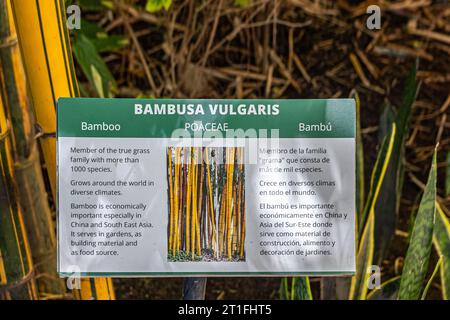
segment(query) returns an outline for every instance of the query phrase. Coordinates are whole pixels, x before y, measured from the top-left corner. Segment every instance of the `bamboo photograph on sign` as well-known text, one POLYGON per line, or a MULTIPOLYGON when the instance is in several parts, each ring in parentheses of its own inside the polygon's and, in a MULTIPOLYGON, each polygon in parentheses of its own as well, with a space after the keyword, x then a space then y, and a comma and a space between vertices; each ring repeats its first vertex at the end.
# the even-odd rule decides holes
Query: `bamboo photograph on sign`
POLYGON ((168 261, 173 262, 196 261, 245 261, 245 183, 244 148, 167 147, 168 213, 168 261))

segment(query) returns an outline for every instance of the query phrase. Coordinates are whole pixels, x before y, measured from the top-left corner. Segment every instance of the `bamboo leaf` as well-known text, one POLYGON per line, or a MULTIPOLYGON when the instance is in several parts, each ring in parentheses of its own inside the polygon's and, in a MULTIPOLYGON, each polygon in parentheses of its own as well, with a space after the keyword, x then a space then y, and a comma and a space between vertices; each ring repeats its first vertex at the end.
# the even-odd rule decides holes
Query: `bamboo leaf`
POLYGON ((442 259, 442 264, 440 270, 440 275, 442 286, 442 293, 443 299, 448 300, 450 299, 450 223, 449 219, 445 214, 439 204, 436 204, 437 209, 433 240, 435 246, 438 252, 442 259))
POLYGON ((129 43, 127 39, 121 36, 111 35, 111 36, 104 34, 105 35, 98 36, 94 39, 91 40, 98 52, 101 53, 115 51, 122 48, 127 45, 129 43))
POLYGON ((152 13, 157 12, 163 9, 168 10, 170 7, 172 3, 172 0, 147 0, 146 6, 145 8, 148 12, 152 13))
POLYGON ((99 54, 91 40, 82 34, 76 38, 73 44, 73 50, 75 58, 80 65, 83 72, 89 81, 95 88, 99 96, 112 97, 111 90, 115 89, 116 85, 115 81, 107 66, 99 54), (103 86, 98 86, 98 78, 94 71, 95 69, 100 76, 102 85, 103 86))
POLYGON ((375 207, 375 254, 374 261, 380 265, 386 254, 394 234, 403 186, 403 178, 404 174, 403 161, 405 144, 405 140, 408 134, 410 126, 410 118, 413 104, 416 98, 419 88, 416 78, 416 64, 414 64, 410 71, 405 83, 405 87, 401 103, 399 107, 395 119, 389 104, 386 108, 380 123, 380 127, 381 139, 389 135, 392 122, 395 122, 397 130, 391 160, 387 169, 385 178, 381 188, 379 198, 375 207))
POLYGON ((82 35, 86 36, 92 43, 96 49, 100 53, 114 51, 122 48, 129 43, 125 37, 117 35, 110 35, 102 28, 95 23, 82 19, 81 22, 82 28, 74 31, 76 37, 82 35))
POLYGON ((427 183, 419 208, 412 233, 409 247, 406 255, 399 292, 399 299, 412 300, 416 300, 420 298, 428 268, 431 251, 436 205, 436 151, 435 151, 427 183))
POLYGON ((105 96, 103 88, 102 78, 98 71, 97 70, 94 65, 91 65, 91 73, 93 78, 93 82, 96 89, 98 93, 100 98, 104 98, 105 96))
POLYGON ((352 279, 349 296, 350 299, 366 299, 368 289, 367 282, 371 273, 370 268, 373 262, 374 244, 374 233, 375 217, 374 208, 377 201, 379 192, 391 157, 394 141, 396 134, 396 128, 394 123, 391 132, 390 140, 384 140, 373 171, 371 185, 371 189, 365 211, 368 211, 368 217, 361 235, 357 255, 357 269, 356 274, 352 279))
POLYGON ((383 283, 379 288, 374 290, 368 294, 367 299, 370 300, 393 300, 397 299, 398 291, 399 290, 401 277, 397 276, 383 283))
POLYGON ((100 34, 105 33, 104 29, 97 25, 97 24, 87 20, 83 19, 81 19, 81 29, 74 29, 73 32, 77 35, 83 34, 84 35, 89 38, 95 38, 100 34))

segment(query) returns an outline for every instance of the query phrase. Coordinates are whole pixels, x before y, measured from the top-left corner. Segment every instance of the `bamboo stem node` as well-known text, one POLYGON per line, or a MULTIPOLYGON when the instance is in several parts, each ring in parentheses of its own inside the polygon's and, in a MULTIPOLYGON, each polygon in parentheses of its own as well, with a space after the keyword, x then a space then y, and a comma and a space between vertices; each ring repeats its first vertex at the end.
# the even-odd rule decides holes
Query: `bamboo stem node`
POLYGON ((51 138, 56 138, 56 133, 55 131, 49 132, 45 132, 41 125, 37 123, 35 123, 35 133, 36 133, 34 138, 35 140, 51 138))
POLYGON ((34 152, 30 154, 28 158, 21 161, 18 161, 14 162, 14 169, 17 171, 25 170, 26 169, 33 165, 34 165, 34 160, 35 162, 38 154, 37 152, 34 152))
POLYGON ((9 121, 6 121, 6 129, 1 131, 0 132, 0 142, 2 142, 6 140, 10 135, 11 129, 10 131, 10 126, 9 121))
POLYGON ((0 39, 0 49, 3 49, 12 47, 18 44, 18 40, 17 37, 13 36, 11 36, 4 39, 0 39))

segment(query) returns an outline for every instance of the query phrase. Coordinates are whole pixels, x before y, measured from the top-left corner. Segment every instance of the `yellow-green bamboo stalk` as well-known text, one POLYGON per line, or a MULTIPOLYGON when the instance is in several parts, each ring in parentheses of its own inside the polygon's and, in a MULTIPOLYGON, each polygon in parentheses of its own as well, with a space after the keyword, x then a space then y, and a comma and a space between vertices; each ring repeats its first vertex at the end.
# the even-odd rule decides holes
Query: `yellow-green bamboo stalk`
POLYGON ((190 251, 190 219, 191 211, 190 213, 191 201, 191 190, 192 172, 191 168, 192 158, 192 153, 191 153, 189 148, 187 148, 188 155, 188 159, 189 159, 186 165, 188 172, 187 184, 186 201, 186 211, 185 232, 186 254, 189 255, 190 251))
POLYGON ((246 226, 245 228, 246 223, 245 210, 245 206, 243 206, 242 215, 242 228, 241 233, 240 250, 240 257, 243 258, 244 258, 244 246, 245 240, 246 226))
POLYGON ((196 227, 196 243, 197 247, 196 247, 198 256, 201 256, 201 245, 202 247, 201 240, 201 228, 200 224, 202 211, 203 189, 203 183, 204 171, 202 154, 203 153, 199 152, 199 158, 200 164, 197 166, 199 166, 200 178, 198 196, 197 216, 196 227))
POLYGON ((237 251, 237 245, 238 247, 237 241, 238 237, 237 236, 237 232, 238 224, 237 226, 238 201, 237 203, 238 196, 237 191, 238 187, 236 183, 233 186, 233 203, 232 224, 232 231, 233 229, 232 236, 232 253, 233 257, 234 255, 237 251))
POLYGON ((179 166, 179 192, 178 219, 178 223, 177 244, 177 252, 179 252, 181 248, 181 241, 182 235, 181 237, 182 227, 182 222, 183 204, 182 199, 183 201, 183 176, 184 178, 183 171, 183 163, 182 158, 183 160, 182 152, 182 148, 178 148, 180 149, 180 153, 179 160, 180 161, 179 166))
MULTIPOLYGON (((0 94, 0 299, 37 299, 38 297, 35 282, 31 255, 23 221, 22 213, 18 201, 13 168, 13 158, 11 150, 11 143, 9 137, 9 131, 8 124, 0 94)), ((0 45, 6 45, 3 41, 0 45)))
POLYGON ((245 233, 245 222, 242 203, 244 196, 243 197, 244 188, 243 183, 244 183, 243 179, 244 175, 244 150, 245 149, 241 148, 240 153, 239 175, 240 175, 239 179, 238 206, 237 214, 238 218, 238 240, 239 246, 238 250, 240 258, 243 258, 244 244, 245 239, 243 237, 245 236, 244 231, 245 233))
POLYGON ((174 218, 173 205, 174 201, 173 194, 173 189, 172 160, 172 149, 170 146, 168 149, 168 175, 169 179, 168 183, 169 187, 169 222, 169 249, 171 252, 173 256, 174 254, 173 250, 174 226, 174 218))
POLYGON ((232 192, 233 184, 234 162, 234 148, 227 148, 228 157, 227 158, 228 162, 227 163, 227 255, 229 260, 233 257, 231 256, 232 234, 232 224, 231 226, 232 218, 232 210, 233 212, 232 200, 233 190, 232 192))
MULTIPOLYGON (((43 135, 40 141, 52 191, 52 196, 56 200, 56 102, 61 97, 73 97, 78 95, 78 89, 74 71, 68 34, 66 28, 65 19, 64 0, 38 0, 34 1, 26 0, 12 0, 14 18, 31 95, 37 122, 42 129, 43 135)), ((97 299, 106 300, 115 298, 111 279, 98 278, 94 280, 82 279, 82 292, 75 292, 75 296, 84 299, 97 299)))
POLYGON ((220 258, 223 255, 224 251, 225 228, 225 215, 226 207, 225 194, 226 196, 225 189, 225 185, 222 190, 222 193, 220 198, 219 219, 219 237, 218 235, 219 241, 219 254, 220 258))
POLYGON ((180 161, 179 163, 180 148, 176 148, 175 151, 175 155, 174 172, 175 170, 174 179, 174 206, 173 210, 174 218, 174 237, 172 245, 172 250, 175 256, 178 252, 177 248, 178 250, 179 222, 179 218, 178 220, 179 213, 178 209, 180 208, 178 207, 179 201, 179 173, 180 161))
POLYGON ((13 150, 15 175, 20 195, 19 199, 23 214, 26 229, 30 244, 33 261, 36 266, 37 283, 41 297, 60 296, 65 293, 65 289, 56 272, 56 245, 53 222, 44 183, 37 146, 35 142, 34 120, 28 98, 26 81, 24 73, 10 6, 9 1, 0 0, 0 15, 3 22, 0 26, 0 39, 8 39, 11 45, 0 47, 0 87, 11 126, 11 137, 13 150))

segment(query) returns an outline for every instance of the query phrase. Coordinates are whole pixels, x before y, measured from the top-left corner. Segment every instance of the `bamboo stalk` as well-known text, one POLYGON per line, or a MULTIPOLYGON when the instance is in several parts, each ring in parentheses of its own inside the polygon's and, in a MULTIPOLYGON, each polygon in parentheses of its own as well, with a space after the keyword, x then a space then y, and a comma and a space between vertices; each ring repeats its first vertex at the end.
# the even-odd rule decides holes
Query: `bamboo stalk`
POLYGON ((224 251, 225 228, 225 212, 226 208, 225 197, 225 188, 222 189, 222 194, 220 198, 219 220, 219 256, 222 256, 224 251))
POLYGON ((172 255, 174 254, 172 250, 173 246, 173 241, 174 233, 173 235, 174 225, 173 204, 174 203, 173 194, 173 188, 172 183, 173 185, 172 168, 172 148, 168 147, 168 174, 169 196, 169 222, 170 220, 169 229, 169 250, 171 251, 172 255))
POLYGON ((197 183, 198 179, 197 170, 197 152, 195 148, 193 148, 194 156, 194 160, 192 165, 193 167, 193 172, 194 178, 192 182, 193 183, 192 204, 192 211, 191 232, 191 243, 192 259, 196 258, 195 257, 196 239, 196 233, 197 211, 197 183))
POLYGON ((246 231, 245 226, 246 222, 245 211, 245 206, 243 206, 242 215, 242 228, 241 235, 240 252, 240 257, 243 258, 244 258, 244 251, 245 235, 246 231))
POLYGON ((223 190, 225 190, 224 195, 224 219, 223 226, 224 230, 223 247, 223 254, 224 256, 228 256, 228 216, 229 212, 228 208, 229 204, 228 195, 228 188, 229 176, 228 172, 229 168, 228 164, 229 158, 229 152, 227 148, 224 149, 225 155, 225 163, 224 167, 225 173, 224 172, 225 181, 223 184, 223 190))
POLYGON ((203 204, 202 206, 203 200, 203 185, 204 171, 202 154, 200 152, 200 156, 199 159, 200 163, 198 166, 200 167, 199 172, 200 170, 200 182, 198 194, 198 211, 196 225, 196 247, 197 253, 200 257, 201 255, 201 240, 200 233, 201 219, 203 204))
POLYGON ((228 157, 227 158, 227 256, 230 261, 232 258, 231 254, 232 236, 232 224, 231 226, 232 218, 232 210, 233 212, 232 200, 233 190, 232 192, 233 184, 234 160, 234 148, 227 148, 228 157))
POLYGON ((240 258, 244 258, 244 253, 245 231, 245 219, 243 210, 243 206, 242 202, 245 201, 243 193, 244 191, 244 150, 242 147, 240 154, 239 175, 240 173, 239 181, 238 214, 237 214, 239 222, 238 223, 239 228, 238 232, 239 254, 240 258))
MULTIPOLYGON (((237 246, 236 251, 238 255, 240 251, 240 246, 241 240, 240 235, 241 237, 241 211, 242 191, 242 178, 241 173, 242 175, 242 168, 240 163, 239 165, 238 176, 237 189, 238 187, 237 206, 236 213, 237 225, 236 232, 237 242, 237 246)), ((239 159, 241 159, 241 154, 242 150, 240 150, 239 153, 239 159)))
MULTIPOLYGON (((29 86, 37 122, 44 132, 40 141, 51 186, 53 199, 56 199, 56 103, 59 97, 73 97, 78 95, 78 90, 65 21, 64 0, 38 0, 34 1, 24 0, 11 0, 16 27, 29 86)), ((97 278, 93 281, 82 279, 82 288, 90 288, 79 292, 75 292, 75 296, 82 299, 94 299, 107 300, 115 298, 111 279, 97 278)))
POLYGON ((29 83, 37 121, 46 135, 41 141, 53 195, 55 195, 56 173, 56 140, 54 136, 56 129, 56 102, 59 97, 70 97, 75 96, 77 91, 76 82, 73 77, 72 60, 69 54, 70 47, 67 41, 68 37, 65 31, 61 1, 42 1, 12 0, 14 16, 26 72, 29 83))
POLYGON ((238 192, 237 194, 238 189, 238 185, 236 182, 233 186, 233 231, 232 248, 231 248, 233 257, 237 251, 238 245, 237 240, 238 242, 238 231, 237 233, 238 225, 238 218, 237 220, 238 212, 238 192))
POLYGON ((4 111, 2 100, 0 95, 0 299, 38 299, 34 276, 32 260, 28 241, 25 231, 22 214, 17 197, 17 190, 14 183, 15 179, 13 169, 13 159, 7 121, 4 111))
POLYGON ((244 160, 244 149, 242 148, 241 156, 240 173, 241 176, 239 182, 240 191, 239 194, 239 212, 241 219, 240 227, 241 227, 240 237, 239 241, 240 245, 239 255, 242 260, 244 258, 245 250, 245 194, 244 182, 245 176, 244 169, 245 171, 244 160))
POLYGON ((180 223, 181 227, 180 232, 180 246, 179 250, 184 250, 185 252, 185 241, 186 227, 185 223, 186 219, 186 207, 187 185, 186 186, 187 179, 187 166, 186 168, 187 160, 187 151, 183 149, 183 153, 182 157, 183 161, 181 169, 182 175, 182 195, 180 213, 180 223))
POLYGON ((173 245, 173 253, 175 256, 178 252, 178 248, 179 226, 179 222, 178 218, 179 214, 178 208, 179 192, 179 166, 180 168, 179 159, 180 149, 176 147, 175 152, 175 162, 174 185, 174 206, 173 210, 174 218, 174 237, 172 245, 173 245))
POLYGON ((213 192, 211 182, 211 177, 209 159, 209 152, 207 147, 205 151, 206 155, 205 160, 206 161, 207 179, 208 186, 209 206, 209 220, 211 225, 212 231, 212 248, 214 256, 216 256, 216 241, 215 237, 216 233, 215 224, 215 215, 214 211, 213 192))
POLYGON ((188 157, 189 161, 187 162, 188 172, 187 186, 186 205, 186 223, 185 221, 186 230, 185 234, 186 236, 186 254, 189 255, 190 251, 190 218, 191 214, 190 210, 191 204, 191 190, 192 172, 191 168, 192 158, 192 154, 188 148, 188 157))
POLYGON ((179 207, 178 226, 179 232, 177 236, 177 251, 180 251, 181 247, 181 241, 183 229, 182 230, 183 218, 183 163, 182 159, 183 159, 182 153, 182 149, 180 147, 180 160, 179 171, 180 171, 179 175, 180 183, 179 181, 180 194, 179 199, 180 199, 179 203, 179 207))
POLYGON ((44 298, 46 294, 53 295, 62 295, 66 292, 56 272, 56 242, 54 232, 54 226, 48 201, 41 169, 38 151, 34 136, 34 120, 28 98, 27 87, 13 21, 11 8, 6 0, 0 0, 0 20, 5 21, 0 26, 0 41, 5 42, 7 38, 12 45, 0 47, 0 87, 8 112, 12 133, 11 137, 14 159, 14 168, 18 189, 21 195, 19 199, 23 214, 27 236, 29 240, 33 260, 36 266, 37 281, 40 294, 44 298))

